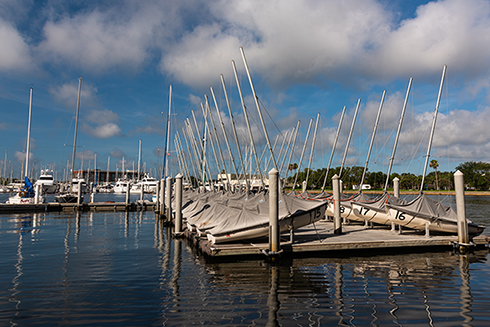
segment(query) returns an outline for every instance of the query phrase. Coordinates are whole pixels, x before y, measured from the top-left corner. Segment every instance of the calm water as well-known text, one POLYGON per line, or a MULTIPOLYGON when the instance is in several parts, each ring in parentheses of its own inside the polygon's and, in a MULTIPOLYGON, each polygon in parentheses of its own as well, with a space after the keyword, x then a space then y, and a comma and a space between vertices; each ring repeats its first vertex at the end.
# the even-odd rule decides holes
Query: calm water
MULTIPOLYGON (((490 270, 488 250, 481 250, 465 257, 447 252, 367 257, 294 259, 274 265, 261 261, 244 261, 229 263, 207 263, 185 241, 172 239, 170 230, 162 227, 151 212, 139 213, 54 213, 23 215, 0 215, 0 326, 71 325, 157 325, 180 326, 198 325, 313 326, 347 325, 352 326, 380 325, 391 326, 490 326, 490 270)), ((487 216, 490 208, 490 197, 467 197, 467 214, 473 221, 490 226, 487 216)))

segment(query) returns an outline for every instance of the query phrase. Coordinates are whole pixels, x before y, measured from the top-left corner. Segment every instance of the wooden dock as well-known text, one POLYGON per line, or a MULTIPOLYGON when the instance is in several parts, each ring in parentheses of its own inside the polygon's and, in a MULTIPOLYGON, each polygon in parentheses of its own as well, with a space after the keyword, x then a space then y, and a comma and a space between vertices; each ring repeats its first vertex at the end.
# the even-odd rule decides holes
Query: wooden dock
POLYGON ((138 201, 127 204, 124 202, 118 202, 109 201, 105 202, 99 202, 83 203, 79 205, 75 203, 58 203, 54 202, 38 204, 0 204, 0 214, 19 213, 50 212, 71 211, 140 211, 154 211, 156 207, 155 203, 148 201, 138 201))
MULTIPOLYGON (((336 255, 340 254, 351 255, 374 255, 389 252, 410 252, 444 250, 451 250, 458 241, 458 236, 434 235, 426 237, 424 233, 404 229, 401 234, 397 231, 391 231, 390 227, 380 226, 367 228, 362 225, 354 224, 342 225, 343 234, 338 235, 334 234, 333 222, 323 220, 314 224, 297 229, 294 234, 294 240, 291 244, 289 234, 281 234, 281 256, 307 255, 311 256, 318 255, 336 255)), ((224 244, 211 244, 205 237, 200 237, 186 229, 184 235, 207 256, 217 258, 233 257, 238 258, 248 256, 260 256, 265 257, 269 246, 267 238, 258 239, 253 242, 248 242, 224 244)), ((488 247, 490 241, 490 237, 483 235, 472 238, 472 245, 479 248, 488 247)))

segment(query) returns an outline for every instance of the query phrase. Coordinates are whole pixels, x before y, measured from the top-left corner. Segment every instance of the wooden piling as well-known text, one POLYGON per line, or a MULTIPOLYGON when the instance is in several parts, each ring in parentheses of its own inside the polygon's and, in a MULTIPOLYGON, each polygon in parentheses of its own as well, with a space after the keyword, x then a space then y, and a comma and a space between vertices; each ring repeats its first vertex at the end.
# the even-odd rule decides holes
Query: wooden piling
POLYGON ((339 177, 336 173, 332 178, 333 191, 334 203, 334 233, 337 234, 342 234, 342 225, 340 211, 340 181, 339 177))
POLYGON ((269 221, 269 251, 273 253, 278 253, 280 250, 280 236, 278 218, 279 220, 279 181, 278 183, 279 172, 274 167, 269 173, 269 221))

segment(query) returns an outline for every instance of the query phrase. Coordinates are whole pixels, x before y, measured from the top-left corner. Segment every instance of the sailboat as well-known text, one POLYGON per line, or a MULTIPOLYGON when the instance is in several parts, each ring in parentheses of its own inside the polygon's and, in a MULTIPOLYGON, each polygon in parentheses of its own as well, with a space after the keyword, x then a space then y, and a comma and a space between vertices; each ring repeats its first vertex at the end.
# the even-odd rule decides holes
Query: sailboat
POLYGON ((29 106, 28 125, 27 137, 26 156, 25 168, 24 181, 24 188, 17 193, 13 196, 8 199, 6 203, 11 204, 29 204, 42 203, 46 200, 41 194, 36 194, 32 184, 27 175, 28 174, 30 149, 30 137, 31 125, 32 105, 33 89, 31 86, 30 91, 30 99, 29 106))
MULTIPOLYGON (((386 207, 391 221, 398 225, 418 230, 426 230, 438 232, 457 233, 457 214, 455 210, 436 201, 423 194, 424 181, 428 164, 438 110, 444 82, 447 67, 445 64, 443 71, 436 106, 434 113, 429 141, 422 178, 420 194, 415 199, 405 204, 386 203, 386 207)), ((469 234, 477 235, 482 233, 485 227, 480 225, 475 224, 468 220, 468 230, 469 234)))
MULTIPOLYGON (((78 176, 75 178, 71 178, 70 185, 70 192, 68 193, 62 194, 55 196, 55 202, 64 203, 76 203, 77 201, 78 190, 79 184, 82 188, 82 194, 85 193, 86 185, 85 181, 82 177, 78 176)), ((77 102, 76 119, 75 123, 74 140, 72 156, 71 170, 71 174, 73 176, 76 151, 77 131, 78 127, 79 109, 80 105, 81 87, 82 79, 80 76, 79 78, 78 95, 77 102)))

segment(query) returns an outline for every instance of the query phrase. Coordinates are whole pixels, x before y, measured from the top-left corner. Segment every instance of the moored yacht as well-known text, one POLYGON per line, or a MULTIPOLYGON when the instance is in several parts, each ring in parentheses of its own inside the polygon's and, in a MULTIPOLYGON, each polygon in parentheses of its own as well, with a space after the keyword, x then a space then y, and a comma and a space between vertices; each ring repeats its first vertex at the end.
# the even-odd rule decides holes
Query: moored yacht
POLYGON ((53 171, 43 170, 41 170, 41 173, 39 178, 35 183, 34 185, 40 185, 44 192, 49 194, 56 193, 58 190, 58 183, 54 180, 53 175, 53 171))

